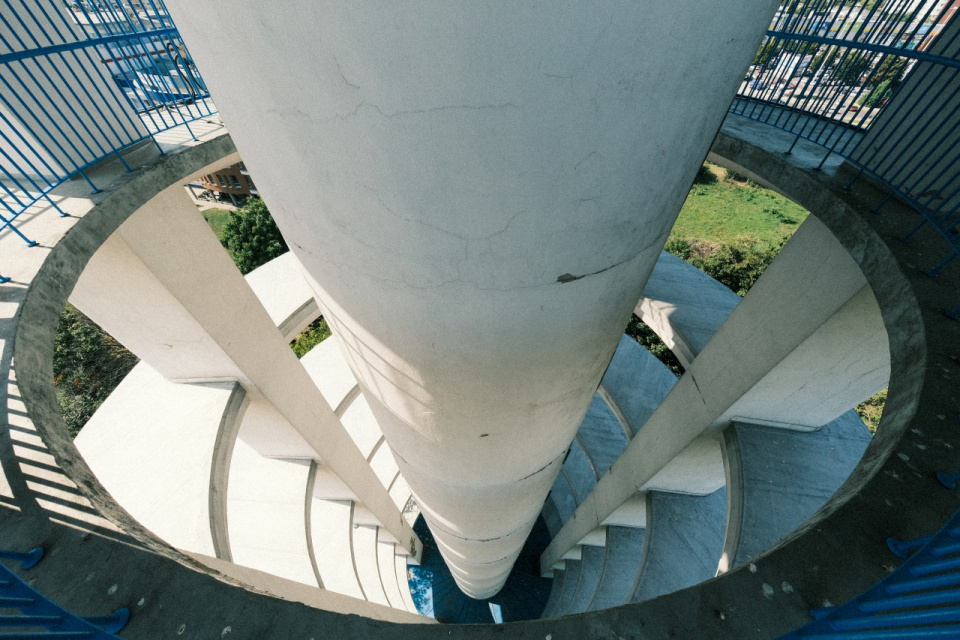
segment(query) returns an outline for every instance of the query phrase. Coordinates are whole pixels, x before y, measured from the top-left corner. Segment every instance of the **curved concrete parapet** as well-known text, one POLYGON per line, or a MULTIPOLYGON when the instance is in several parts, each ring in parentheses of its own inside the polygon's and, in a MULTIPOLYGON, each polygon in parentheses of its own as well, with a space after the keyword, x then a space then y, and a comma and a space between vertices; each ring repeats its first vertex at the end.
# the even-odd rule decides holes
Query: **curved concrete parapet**
POLYGON ((814 432, 801 432, 761 425, 737 422, 726 430, 724 436, 724 456, 728 474, 728 529, 724 547, 725 570, 748 562, 789 534, 820 508, 848 478, 870 443, 871 435, 856 412, 852 410, 814 432))
POLYGON ((303 277, 299 262, 293 252, 287 252, 252 271, 245 276, 247 283, 257 296, 285 339, 292 340, 321 314, 312 291, 303 277))
POLYGON ((228 483, 235 440, 248 402, 243 388, 236 382, 220 382, 185 384, 170 382, 142 361, 125 378, 87 423, 74 442, 87 465, 114 499, 145 527, 174 547, 185 551, 231 560, 227 510, 228 483))
POLYGON ((664 251, 660 256, 644 290, 643 297, 635 309, 635 314, 654 330, 686 368, 706 345, 740 301, 740 297, 724 285, 689 263, 664 251))
POLYGON ((595 611, 628 603, 642 568, 646 534, 646 528, 614 526, 607 526, 606 563, 595 594, 586 610, 595 611))
POLYGON ((721 557, 726 520, 726 489, 720 489, 706 496, 694 496, 655 491, 649 493, 648 517, 643 564, 639 580, 631 599, 632 602, 639 602, 694 585, 714 577, 721 557))

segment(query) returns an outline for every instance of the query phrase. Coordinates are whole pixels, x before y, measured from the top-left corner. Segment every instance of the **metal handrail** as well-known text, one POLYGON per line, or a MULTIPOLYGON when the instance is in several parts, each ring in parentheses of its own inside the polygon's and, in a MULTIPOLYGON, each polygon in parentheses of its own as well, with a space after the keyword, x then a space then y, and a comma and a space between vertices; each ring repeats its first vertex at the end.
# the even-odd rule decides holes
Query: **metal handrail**
POLYGON ((879 638, 960 638, 960 511, 958 511, 936 535, 903 542, 890 538, 887 545, 901 558, 912 549, 920 548, 894 572, 852 600, 840 606, 812 610, 811 614, 816 620, 784 636, 779 640, 879 638))
MULTIPOLYGON (((115 634, 121 630, 130 618, 130 609, 121 608, 109 616, 97 617, 82 617, 74 615, 37 592, 7 566, 0 562, 0 609, 8 612, 0 614, 0 639, 37 638, 41 640, 54 640, 60 638, 83 638, 91 640, 117 640, 115 634), (17 613, 9 613, 10 609, 17 613)), ((39 547, 25 553, 0 550, 0 558, 19 561, 23 570, 32 568, 43 557, 43 549, 39 547)))
MULTIPOLYGON (((960 252, 960 151, 953 141, 960 130, 960 30, 956 28, 960 4, 955 0, 878 0, 874 2, 851 2, 847 0, 786 0, 779 9, 729 112, 786 130, 797 136, 785 152, 789 154, 802 137, 825 147, 818 169, 835 153, 859 170, 853 180, 866 173, 888 189, 889 195, 873 210, 878 213, 894 195, 920 213, 923 220, 902 238, 907 243, 919 229, 929 225, 945 239, 950 252, 925 272, 935 278, 960 252), (896 110, 884 116, 894 103, 907 112, 901 116, 896 110)), ((957 310, 945 310, 950 317, 958 318, 957 310)))
POLYGON ((51 196, 51 191, 74 176, 82 177, 96 194, 99 190, 86 170, 114 155, 130 171, 120 152, 143 141, 152 141, 163 154, 155 134, 183 125, 196 140, 188 123, 217 113, 202 78, 197 71, 162 0, 80 0, 74 4, 55 2, 25 5, 0 13, 0 69, 7 71, 0 77, 0 195, 6 214, 0 216, 0 231, 8 228, 29 245, 34 244, 15 225, 16 218, 42 200, 61 215, 66 215, 51 196))

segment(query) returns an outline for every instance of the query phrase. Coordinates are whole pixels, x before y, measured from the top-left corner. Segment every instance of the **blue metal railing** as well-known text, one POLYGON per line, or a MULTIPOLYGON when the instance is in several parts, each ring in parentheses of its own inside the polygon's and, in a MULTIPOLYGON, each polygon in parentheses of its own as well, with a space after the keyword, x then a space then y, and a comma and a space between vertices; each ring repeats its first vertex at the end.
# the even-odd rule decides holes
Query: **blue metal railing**
MULTIPOLYGON (((960 0, 788 0, 781 5, 731 108, 731 112, 795 133, 793 144, 785 152, 790 153, 801 137, 823 145, 825 152, 819 167, 835 152, 859 169, 857 177, 866 172, 889 189, 890 195, 874 208, 878 214, 893 195, 899 197, 922 215, 922 221, 902 238, 908 242, 918 230, 929 224, 941 234, 950 248, 946 256, 926 273, 935 278, 960 252, 960 92, 960 0)), ((956 319, 957 309, 946 312, 956 319)))
MULTIPOLYGON (((130 609, 123 608, 106 617, 79 617, 60 607, 37 592, 6 566, 0 563, 0 610, 5 612, 0 614, 0 640, 19 640, 30 638, 41 640, 54 640, 72 638, 95 640, 116 640, 115 634, 125 626, 130 616, 130 609)), ((37 548, 25 553, 0 550, 0 558, 21 561, 21 569, 30 569, 43 557, 43 548, 37 548)))
POLYGON ((920 549, 894 572, 851 601, 840 606, 810 611, 816 620, 784 636, 780 640, 826 639, 933 638, 960 638, 960 512, 957 512, 937 534, 904 542, 891 538, 887 544, 896 555, 904 557, 913 549, 920 549))
POLYGON ((98 189, 85 170, 113 155, 130 171, 120 152, 141 141, 154 139, 156 133, 203 118, 216 112, 207 90, 161 0, 0 0, 0 197, 5 211, 0 217, 0 230, 9 229, 30 245, 34 244, 15 225, 16 218, 42 200, 59 213, 65 215, 51 196, 50 191, 75 175, 84 178, 95 193, 98 189))

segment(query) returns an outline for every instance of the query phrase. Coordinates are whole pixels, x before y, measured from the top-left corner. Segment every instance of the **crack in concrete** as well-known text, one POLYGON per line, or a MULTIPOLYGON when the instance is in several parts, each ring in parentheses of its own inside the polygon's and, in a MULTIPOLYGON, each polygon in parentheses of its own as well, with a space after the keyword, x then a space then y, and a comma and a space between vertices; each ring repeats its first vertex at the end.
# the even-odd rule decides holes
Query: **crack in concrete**
POLYGON ((343 121, 358 115, 361 108, 366 107, 373 109, 383 117, 387 119, 392 119, 400 116, 428 114, 438 112, 452 110, 501 110, 509 108, 522 109, 523 105, 510 102, 495 104, 469 105, 447 105, 415 110, 402 110, 390 113, 384 112, 379 106, 363 101, 358 104, 352 111, 346 114, 336 114, 334 118, 343 121))
POLYGON ((361 86, 352 83, 346 78, 338 59, 335 54, 331 54, 335 63, 338 73, 344 83, 349 87, 356 90, 360 90, 361 86))

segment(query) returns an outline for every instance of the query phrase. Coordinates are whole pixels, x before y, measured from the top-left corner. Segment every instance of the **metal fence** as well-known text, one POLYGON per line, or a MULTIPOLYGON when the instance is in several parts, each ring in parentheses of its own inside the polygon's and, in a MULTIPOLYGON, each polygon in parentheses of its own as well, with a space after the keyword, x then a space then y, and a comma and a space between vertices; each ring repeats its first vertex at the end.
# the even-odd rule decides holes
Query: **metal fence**
POLYGON ((72 177, 82 176, 94 191, 98 190, 84 170, 114 154, 126 165, 119 152, 164 130, 216 113, 204 83, 161 0, 0 0, 0 119, 0 196, 5 214, 0 216, 0 230, 8 228, 29 244, 33 244, 13 223, 22 213, 42 200, 63 214, 49 192, 72 177))
MULTIPOLYGON (((960 510, 936 534, 906 541, 889 538, 886 543, 895 556, 905 558, 914 552, 897 570, 852 600, 842 605, 814 610, 810 613, 816 620, 784 636, 779 640, 871 640, 885 638, 915 639, 960 638, 960 510)), ((937 473, 939 481, 950 489, 955 488, 960 474, 937 473)))
POLYGON ((915 232, 929 223, 943 236, 950 247, 939 264, 930 264, 927 273, 934 277, 960 253, 960 37, 959 0, 789 0, 780 7, 731 107, 731 112, 776 126, 797 135, 786 153, 803 137, 826 148, 820 167, 834 152, 845 158, 862 172, 872 176, 888 188, 890 195, 875 208, 878 213, 893 195, 903 199, 922 215, 924 220, 902 239, 908 242, 915 232))

